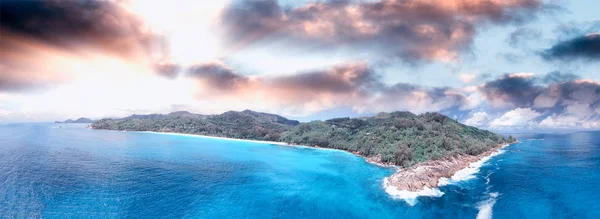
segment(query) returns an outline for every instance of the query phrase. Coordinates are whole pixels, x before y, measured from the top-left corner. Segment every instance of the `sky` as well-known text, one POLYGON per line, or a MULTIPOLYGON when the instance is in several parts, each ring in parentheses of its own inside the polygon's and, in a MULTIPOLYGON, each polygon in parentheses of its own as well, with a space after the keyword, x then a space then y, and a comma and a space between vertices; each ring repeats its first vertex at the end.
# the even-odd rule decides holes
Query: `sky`
POLYGON ((504 132, 595 130, 600 128, 600 16, 594 9, 600 8, 600 2, 555 0, 422 0, 320 1, 138 1, 128 0, 106 1, 24 1, 2 0, 0 10, 0 123, 53 121, 79 117, 98 118, 181 111, 208 114, 247 109, 278 114, 302 121, 340 117, 356 117, 391 111, 440 112, 468 125, 504 132))

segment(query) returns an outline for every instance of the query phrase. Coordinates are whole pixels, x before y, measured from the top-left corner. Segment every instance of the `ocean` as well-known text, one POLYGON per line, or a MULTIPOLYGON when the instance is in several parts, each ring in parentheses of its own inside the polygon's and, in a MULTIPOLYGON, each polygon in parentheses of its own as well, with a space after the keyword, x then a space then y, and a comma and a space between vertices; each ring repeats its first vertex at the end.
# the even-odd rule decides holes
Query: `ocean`
POLYGON ((517 135, 521 142, 504 148, 500 153, 481 164, 480 168, 449 180, 434 195, 405 199, 390 195, 383 186, 383 179, 393 173, 395 169, 376 166, 347 152, 190 136, 135 132, 104 131, 87 129, 87 124, 64 124, 39 123, 0 125, 0 217, 5 218, 265 218, 600 218, 600 132, 583 132, 568 134, 517 135))

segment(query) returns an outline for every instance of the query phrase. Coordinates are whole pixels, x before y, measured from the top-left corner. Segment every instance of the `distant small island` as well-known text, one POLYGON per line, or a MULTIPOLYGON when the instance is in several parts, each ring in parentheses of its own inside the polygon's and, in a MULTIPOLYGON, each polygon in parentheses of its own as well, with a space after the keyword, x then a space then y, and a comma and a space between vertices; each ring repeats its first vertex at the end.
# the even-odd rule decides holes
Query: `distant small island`
POLYGON ((68 119, 64 121, 55 121, 55 123, 93 123, 97 121, 83 117, 77 119, 76 120, 68 119))
POLYGON ((459 170, 466 167, 472 162, 490 154, 503 145, 517 141, 511 136, 507 138, 491 132, 462 124, 440 113, 426 113, 418 115, 404 111, 388 113, 380 113, 371 117, 349 118, 341 118, 303 123, 273 114, 245 110, 245 111, 230 111, 216 115, 203 115, 183 111, 166 114, 135 115, 118 119, 100 119, 89 126, 94 129, 133 131, 145 131, 179 133, 231 138, 252 140, 284 142, 291 145, 303 145, 312 147, 329 148, 347 151, 363 157, 370 162, 380 165, 403 167, 400 171, 386 179, 386 183, 400 190, 416 191, 426 188, 436 188, 441 177, 449 177, 459 170))

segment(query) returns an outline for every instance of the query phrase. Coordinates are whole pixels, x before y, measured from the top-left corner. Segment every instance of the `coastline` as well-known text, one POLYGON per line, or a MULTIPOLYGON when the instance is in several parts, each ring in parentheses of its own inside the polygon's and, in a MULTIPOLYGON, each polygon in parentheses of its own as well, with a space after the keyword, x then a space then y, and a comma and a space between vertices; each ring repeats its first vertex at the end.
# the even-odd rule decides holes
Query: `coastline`
MULTIPOLYGON (((194 137, 214 139, 233 141, 237 141, 257 143, 266 144, 276 145, 280 146, 299 147, 318 149, 324 150, 339 151, 352 154, 357 156, 357 154, 347 151, 338 149, 312 146, 300 145, 289 144, 285 142, 269 141, 255 140, 247 139, 243 139, 223 137, 212 136, 195 134, 178 133, 172 132, 166 132, 144 131, 124 131, 127 132, 150 133, 153 134, 174 135, 181 136, 194 137)), ((114 131, 119 131, 117 130, 111 130, 114 131)), ((358 155, 359 156, 365 158, 365 157, 358 155)))
POLYGON ((233 138, 213 136, 194 134, 181 133, 171 132, 144 131, 133 131, 121 130, 99 129, 95 129, 88 126, 86 128, 94 130, 98 130, 120 132, 146 133, 154 134, 171 135, 193 137, 215 139, 233 141, 251 142, 254 143, 268 144, 282 146, 295 147, 299 147, 315 149, 324 150, 337 151, 351 154, 365 159, 366 162, 383 167, 398 167, 393 165, 378 163, 368 160, 369 158, 356 153, 344 150, 332 148, 328 148, 316 146, 298 145, 293 144, 289 144, 285 142, 269 141, 258 140, 244 139, 233 138))
POLYGON ((338 151, 351 154, 362 158, 368 163, 386 168, 395 168, 396 172, 389 176, 384 178, 382 186, 387 193, 394 198, 404 199, 408 204, 412 205, 416 204, 416 198, 422 196, 441 197, 444 193, 439 190, 438 187, 473 178, 483 164, 493 157, 503 153, 502 149, 516 142, 500 145, 479 155, 460 155, 444 158, 440 160, 432 160, 420 163, 405 169, 395 165, 378 162, 376 157, 367 157, 355 152, 331 148, 325 148, 317 146, 297 145, 274 141, 266 141, 212 136, 204 135, 169 132, 143 131, 133 131, 107 130, 110 131, 133 132, 194 137, 234 141, 239 141, 293 147, 300 147, 334 151, 338 151), (407 177, 414 180, 408 182, 407 177))
POLYGON ((512 144, 519 143, 517 142, 503 144, 496 147, 479 155, 459 155, 438 160, 432 160, 415 165, 406 169, 401 169, 390 176, 384 179, 383 186, 388 194, 395 198, 403 199, 411 206, 416 204, 416 198, 420 196, 441 197, 444 193, 438 189, 439 187, 475 178, 475 175, 484 164, 492 158, 505 152, 504 148, 512 144))
MULTIPOLYGON (((281 146, 295 147, 299 147, 315 149, 324 150, 337 151, 351 154, 362 158, 368 163, 382 167, 387 168, 394 168, 399 171, 400 167, 395 165, 382 163, 376 161, 372 158, 364 156, 358 153, 339 149, 332 148, 328 148, 316 146, 299 145, 291 144, 285 142, 269 141, 233 138, 212 136, 195 134, 191 134, 170 132, 143 131, 122 131, 125 132, 129 132, 148 133, 157 134, 172 135, 192 137, 206 138, 215 139, 235 141, 251 142, 256 143, 269 144, 281 146)), ((107 130, 110 131, 121 131, 119 130, 107 130)))

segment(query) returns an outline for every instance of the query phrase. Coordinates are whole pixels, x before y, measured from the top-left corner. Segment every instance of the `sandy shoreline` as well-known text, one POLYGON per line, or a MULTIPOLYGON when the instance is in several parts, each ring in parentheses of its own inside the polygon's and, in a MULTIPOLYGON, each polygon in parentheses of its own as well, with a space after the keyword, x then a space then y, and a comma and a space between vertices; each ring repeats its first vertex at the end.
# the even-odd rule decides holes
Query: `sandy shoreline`
POLYGON ((95 130, 111 131, 118 132, 122 132, 145 133, 154 134, 171 135, 204 138, 215 139, 233 141, 237 141, 258 143, 275 145, 293 147, 299 147, 316 149, 323 150, 337 151, 352 154, 363 158, 369 163, 380 166, 385 167, 397 167, 392 165, 382 164, 366 160, 368 158, 358 154, 348 151, 339 149, 319 147, 317 146, 313 146, 299 145, 289 144, 285 142, 268 141, 245 139, 232 138, 224 137, 213 136, 194 134, 179 133, 173 132, 167 132, 145 131, 127 131, 121 130, 99 129, 94 129, 88 126, 87 128, 95 130))
POLYGON ((206 135, 190 134, 179 133, 169 132, 142 131, 134 131, 132 132, 157 134, 172 135, 192 137, 206 138, 223 140, 234 141, 250 142, 255 143, 269 144, 276 145, 294 147, 300 147, 317 149, 324 150, 339 151, 347 153, 350 153, 355 155, 360 156, 351 152, 343 150, 330 148, 317 147, 313 146, 299 145, 289 144, 285 142, 269 141, 256 140, 246 139, 241 139, 224 137, 210 136, 206 135))
POLYGON ((382 167, 399 169, 401 168, 395 165, 387 164, 376 162, 369 158, 357 153, 349 151, 339 149, 319 147, 320 146, 311 146, 301 145, 289 144, 285 142, 267 141, 256 140, 244 139, 240 139, 224 137, 209 136, 205 135, 191 134, 168 132, 143 131, 132 131, 132 132, 157 134, 174 135, 192 137, 206 138, 215 139, 235 141, 239 141, 248 142, 268 144, 284 146, 309 148, 323 150, 337 151, 347 153, 363 158, 368 163, 382 167))

